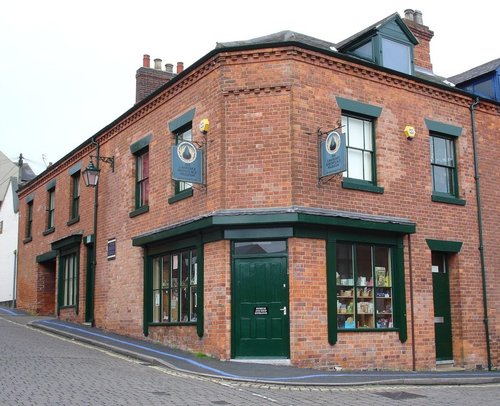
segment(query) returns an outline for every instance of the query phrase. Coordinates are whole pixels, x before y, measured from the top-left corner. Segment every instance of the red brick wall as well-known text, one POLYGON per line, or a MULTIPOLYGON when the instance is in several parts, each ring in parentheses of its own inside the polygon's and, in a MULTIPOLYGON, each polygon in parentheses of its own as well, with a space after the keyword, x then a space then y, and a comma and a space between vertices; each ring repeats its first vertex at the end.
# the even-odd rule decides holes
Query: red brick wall
MULTIPOLYGON (((132 245, 132 238, 218 209, 279 207, 295 205, 409 218, 417 224, 417 233, 411 237, 415 338, 417 369, 429 369, 435 366, 434 348, 431 255, 425 239, 463 241, 463 249, 453 261, 452 302, 455 361, 469 368, 485 364, 484 328, 481 311, 481 279, 469 105, 469 98, 415 81, 352 64, 330 57, 291 47, 286 49, 221 53, 183 78, 99 137, 102 156, 115 156, 115 172, 102 162, 100 179, 95 306, 96 325, 140 337, 142 329, 143 249, 132 245), (338 176, 318 187, 317 178, 317 130, 335 127, 342 114, 335 100, 338 96, 382 107, 382 115, 376 120, 377 184, 385 189, 383 194, 343 189, 338 176), (192 125, 195 141, 207 140, 207 188, 195 187, 193 197, 169 205, 168 198, 175 194, 170 172, 170 148, 174 140, 167 123, 194 107, 196 112, 192 125), (424 118, 463 127, 462 135, 457 139, 457 150, 460 196, 468 204, 461 206, 432 202, 429 135, 424 118), (150 211, 130 219, 129 214, 134 208, 135 161, 129 146, 150 133, 152 137, 150 144, 150 211), (106 240, 117 238, 117 258, 111 262, 106 259, 106 240), (200 134, 196 126, 202 118, 209 118, 211 125, 208 135, 200 134), (403 134, 405 125, 415 126, 417 136, 408 142, 403 134)), ((383 359, 392 368, 409 368, 410 343, 400 344, 395 333, 364 334, 350 333, 341 334, 337 345, 332 347, 324 340, 326 293, 312 303, 302 303, 299 288, 311 289, 325 277, 324 241, 292 240, 291 247, 290 273, 292 316, 292 360, 298 364, 330 365, 334 362, 362 367, 379 367, 383 359), (317 334, 310 344, 300 341, 310 328, 317 334), (306 311, 311 311, 320 322, 313 327, 305 317, 306 311)), ((68 168, 80 161, 85 168, 94 149, 89 145, 66 161, 57 164, 21 193, 21 231, 25 226, 25 196, 34 193, 33 241, 20 245, 18 302, 21 308, 33 309, 37 299, 35 257, 50 250, 50 243, 76 232, 92 233, 93 191, 82 186, 80 221, 68 227, 70 186, 68 168), (46 182, 56 177, 56 232, 45 236, 46 182)), ((193 327, 155 329, 151 337, 176 345, 184 345, 226 359, 230 357, 230 322, 229 243, 225 241, 206 245, 205 262, 206 335, 200 343, 193 327)), ((497 211, 492 209, 484 215, 492 338, 495 342, 494 362, 498 364, 498 323, 495 315, 500 299, 496 285, 495 268, 499 262, 494 248, 499 236, 496 225, 497 211)), ((482 171, 487 174, 495 173, 495 154, 491 152, 499 113, 479 111, 480 150, 488 157, 481 161, 482 171)), ((490 177, 484 184, 484 204, 495 208, 498 195, 496 180, 490 177)), ((82 249, 80 273, 80 314, 71 316, 75 320, 83 321, 86 255, 82 249)), ((409 298, 409 255, 406 247, 405 262, 407 302, 409 298)))

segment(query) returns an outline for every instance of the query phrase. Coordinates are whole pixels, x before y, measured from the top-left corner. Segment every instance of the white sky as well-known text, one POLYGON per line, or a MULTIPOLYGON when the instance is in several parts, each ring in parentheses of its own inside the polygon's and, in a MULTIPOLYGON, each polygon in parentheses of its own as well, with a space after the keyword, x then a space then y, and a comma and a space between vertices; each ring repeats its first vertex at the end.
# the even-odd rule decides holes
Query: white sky
POLYGON ((154 0, 11 0, 0 4, 0 150, 14 161, 22 152, 37 174, 45 168, 43 160, 55 162, 132 107, 135 101, 135 72, 142 64, 143 53, 162 60, 162 64, 183 61, 186 68, 216 47, 216 42, 245 40, 285 30, 290 30, 336 43, 395 12, 403 17, 406 7, 423 11, 423 21, 435 34, 431 42, 431 60, 436 74, 449 77, 499 57, 498 24, 500 2, 481 0, 462 2, 446 0, 361 0, 355 1, 311 0, 257 0, 241 2, 234 0, 196 0, 184 1, 154 0))

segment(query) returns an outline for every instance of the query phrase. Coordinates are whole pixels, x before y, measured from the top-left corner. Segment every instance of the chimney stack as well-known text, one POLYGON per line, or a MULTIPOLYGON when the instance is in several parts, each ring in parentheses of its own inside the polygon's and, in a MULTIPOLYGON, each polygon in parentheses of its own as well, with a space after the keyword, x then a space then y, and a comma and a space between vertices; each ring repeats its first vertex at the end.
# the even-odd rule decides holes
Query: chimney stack
POLYGON ((183 70, 184 69, 183 62, 177 62, 177 74, 180 74, 183 70))
POLYGON ((430 42, 435 33, 423 24, 422 12, 418 10, 406 9, 404 21, 407 26, 419 42, 414 49, 414 61, 416 69, 420 68, 424 71, 430 71, 432 74, 432 65, 430 55, 430 42))
MULTIPOLYGON (((150 56, 144 53, 143 58, 143 66, 138 69, 136 73, 136 104, 148 96, 160 87, 177 75, 173 71, 173 64, 165 64, 165 70, 162 69, 162 60, 158 58, 154 59, 154 68, 150 68, 150 56)), ((177 66, 178 73, 184 69, 181 62, 180 71, 179 70, 179 62, 177 66)))

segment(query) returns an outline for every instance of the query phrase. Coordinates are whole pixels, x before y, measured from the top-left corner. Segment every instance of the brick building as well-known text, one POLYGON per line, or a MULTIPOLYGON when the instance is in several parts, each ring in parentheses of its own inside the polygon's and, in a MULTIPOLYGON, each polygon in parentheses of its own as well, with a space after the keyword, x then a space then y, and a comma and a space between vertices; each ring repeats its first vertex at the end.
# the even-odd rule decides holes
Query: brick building
MULTIPOLYGON (((281 359, 303 367, 328 368, 430 370, 443 361, 468 368, 499 365, 499 322, 495 312, 500 302, 497 252, 498 182, 493 175, 499 143, 493 131, 499 127, 499 104, 453 87, 432 72, 428 46, 433 34, 423 23, 421 13, 407 10, 403 19, 396 13, 337 44, 287 31, 247 41, 220 44, 194 64, 173 74, 148 96, 138 94, 136 105, 26 185, 19 193, 22 220, 19 247, 18 307, 156 341, 223 359, 281 359), (83 181, 90 160, 101 170, 97 188, 86 188, 83 181), (202 173, 201 180, 188 177, 202 173)), ((140 76, 150 70, 147 56, 140 76)))

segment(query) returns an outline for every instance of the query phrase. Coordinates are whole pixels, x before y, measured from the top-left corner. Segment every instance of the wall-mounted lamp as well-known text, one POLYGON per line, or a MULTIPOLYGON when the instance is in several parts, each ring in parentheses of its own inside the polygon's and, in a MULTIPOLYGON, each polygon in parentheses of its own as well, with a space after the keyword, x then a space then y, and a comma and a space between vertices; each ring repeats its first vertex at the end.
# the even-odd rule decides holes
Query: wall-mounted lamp
POLYGON ((98 183, 99 175, 100 171, 99 167, 99 160, 105 163, 110 164, 112 173, 114 170, 114 157, 110 157, 94 156, 91 155, 91 160, 88 165, 86 169, 82 173, 86 187, 95 187, 98 183), (97 166, 94 165, 92 158, 96 158, 97 166))

